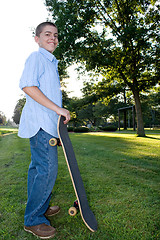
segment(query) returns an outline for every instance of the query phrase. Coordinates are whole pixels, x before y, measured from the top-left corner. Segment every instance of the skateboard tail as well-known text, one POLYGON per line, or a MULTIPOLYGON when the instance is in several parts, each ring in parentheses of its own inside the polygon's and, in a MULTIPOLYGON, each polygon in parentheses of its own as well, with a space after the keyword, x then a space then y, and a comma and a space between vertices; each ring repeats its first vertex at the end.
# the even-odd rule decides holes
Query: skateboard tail
MULTIPOLYGON (((79 204, 80 213, 83 220, 85 224, 88 228, 89 230, 93 232, 97 231, 97 222, 95 217, 93 213, 90 209, 88 205, 88 202, 86 206, 81 205, 83 206, 80 205, 82 204, 79 204), (86 212, 85 213, 85 214, 82 213, 86 212)), ((79 203, 80 201, 77 194, 76 194, 78 201, 79 203)))
POLYGON ((89 229, 93 232, 95 232, 97 229, 97 222, 94 215, 90 209, 88 203, 85 190, 83 183, 78 166, 75 155, 73 149, 72 144, 68 135, 67 126, 63 124, 64 119, 63 117, 59 117, 58 126, 58 131, 59 137, 61 141, 66 161, 71 178, 72 182, 75 192, 78 202, 81 216, 84 222, 89 229), (69 148, 69 152, 68 150, 69 148))
MULTIPOLYGON (((71 178, 74 189, 76 196, 76 197, 78 201, 79 208, 81 216, 85 224, 89 229, 90 231, 95 232, 97 229, 97 222, 94 215, 90 209, 90 211, 86 210, 87 208, 88 210, 89 206, 84 206, 82 210, 81 204, 82 198, 81 200, 79 199, 78 188, 77 189, 73 180, 73 178, 71 178), (84 218, 84 215, 81 213, 83 212, 87 212, 87 214, 84 218)), ((68 161, 67 163, 68 169, 70 173, 71 176, 72 174, 72 173, 69 166, 68 161)), ((62 146, 63 148, 63 143, 62 146)), ((64 151, 65 153, 65 150, 64 151)))

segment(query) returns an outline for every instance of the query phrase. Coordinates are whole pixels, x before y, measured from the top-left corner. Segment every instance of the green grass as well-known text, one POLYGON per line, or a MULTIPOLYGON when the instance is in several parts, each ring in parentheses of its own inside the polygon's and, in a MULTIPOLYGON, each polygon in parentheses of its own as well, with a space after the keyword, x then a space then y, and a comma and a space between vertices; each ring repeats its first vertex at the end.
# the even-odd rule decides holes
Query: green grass
MULTIPOLYGON (((71 133, 70 135, 75 151, 79 166, 86 190, 87 195, 90 206, 94 213, 98 222, 98 231, 94 233, 90 232, 84 224, 79 213, 74 217, 68 216, 68 210, 75 200, 75 195, 65 161, 62 148, 58 148, 59 154, 59 171, 57 180, 53 192, 52 204, 58 204, 61 208, 61 212, 57 215, 51 218, 51 223, 57 230, 57 234, 54 240, 87 240, 91 239, 98 240, 128 240, 132 239, 139 240, 151 240, 160 239, 160 183, 160 176, 159 172, 160 166, 160 134, 155 134, 149 135, 145 138, 136 137, 136 134, 117 133, 89 133, 81 134, 71 133)), ((27 197, 27 172, 30 159, 29 141, 17 137, 15 133, 1 137, 0 144, 0 231, 1 239, 12 240, 31 240, 36 238, 23 230, 23 219, 27 197)))

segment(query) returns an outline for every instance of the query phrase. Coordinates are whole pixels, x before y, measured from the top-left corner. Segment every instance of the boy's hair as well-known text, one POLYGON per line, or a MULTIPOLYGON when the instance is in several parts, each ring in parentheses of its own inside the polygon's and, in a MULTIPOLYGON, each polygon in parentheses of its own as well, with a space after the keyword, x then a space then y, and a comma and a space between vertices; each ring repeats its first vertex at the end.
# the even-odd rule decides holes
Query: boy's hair
POLYGON ((42 32, 44 27, 48 25, 52 26, 57 28, 57 27, 54 23, 50 22, 42 22, 42 23, 38 25, 35 31, 35 36, 38 36, 39 37, 41 32, 42 32))

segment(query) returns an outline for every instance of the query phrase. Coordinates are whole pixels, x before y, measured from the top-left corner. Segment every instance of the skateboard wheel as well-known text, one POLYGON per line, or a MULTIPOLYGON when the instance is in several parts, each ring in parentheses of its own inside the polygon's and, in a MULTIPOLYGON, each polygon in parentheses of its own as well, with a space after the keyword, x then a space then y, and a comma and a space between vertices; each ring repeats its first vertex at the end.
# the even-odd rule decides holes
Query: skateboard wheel
POLYGON ((57 139, 55 138, 51 138, 49 141, 50 146, 54 146, 57 145, 57 139))
POLYGON ((71 207, 68 212, 70 216, 75 216, 77 213, 77 209, 75 207, 71 207))

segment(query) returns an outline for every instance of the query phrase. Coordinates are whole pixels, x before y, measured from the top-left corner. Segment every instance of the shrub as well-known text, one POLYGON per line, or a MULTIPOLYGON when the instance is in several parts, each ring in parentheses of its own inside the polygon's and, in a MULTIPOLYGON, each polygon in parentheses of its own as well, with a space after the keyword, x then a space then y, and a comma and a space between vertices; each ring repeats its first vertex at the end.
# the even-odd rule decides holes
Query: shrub
POLYGON ((68 132, 73 132, 74 131, 74 127, 71 127, 71 126, 67 128, 68 132))
POLYGON ((98 131, 99 132, 100 131, 99 127, 91 126, 93 127, 89 128, 89 131, 92 132, 97 132, 98 131))
POLYGON ((79 132, 84 133, 85 132, 89 132, 89 128, 85 127, 78 127, 74 129, 74 132, 79 132))
POLYGON ((117 127, 112 125, 107 125, 109 126, 99 128, 104 131, 112 131, 112 132, 117 130, 117 127))

